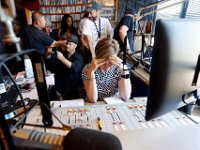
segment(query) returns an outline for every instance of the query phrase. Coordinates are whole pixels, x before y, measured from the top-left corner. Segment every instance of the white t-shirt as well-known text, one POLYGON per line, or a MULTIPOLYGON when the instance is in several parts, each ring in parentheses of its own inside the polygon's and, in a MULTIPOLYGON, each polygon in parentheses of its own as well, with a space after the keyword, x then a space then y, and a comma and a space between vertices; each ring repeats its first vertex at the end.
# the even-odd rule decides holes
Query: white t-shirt
POLYGON ((94 22, 90 20, 85 21, 83 26, 83 30, 82 31, 83 35, 86 35, 91 37, 92 44, 94 49, 95 49, 97 43, 100 39, 108 37, 110 38, 113 34, 113 29, 111 25, 109 20, 107 18, 103 18, 101 17, 97 20, 96 19, 94 24, 94 22), (99 32, 99 27, 101 27, 100 34, 101 32, 101 36, 99 39, 97 29, 99 32), (100 19, 100 26, 99 24, 99 20, 100 19), (95 27, 95 24, 96 22, 96 25, 95 27))
POLYGON ((89 18, 85 17, 87 18, 82 18, 79 23, 78 30, 78 35, 82 35, 83 29, 85 23, 86 23, 86 25, 89 20, 89 18))

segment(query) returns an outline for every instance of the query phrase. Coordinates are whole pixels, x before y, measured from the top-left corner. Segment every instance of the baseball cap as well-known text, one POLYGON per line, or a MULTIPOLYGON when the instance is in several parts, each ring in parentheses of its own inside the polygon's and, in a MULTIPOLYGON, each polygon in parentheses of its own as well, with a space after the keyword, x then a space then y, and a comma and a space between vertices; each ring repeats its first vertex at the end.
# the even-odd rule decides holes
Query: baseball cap
POLYGON ((88 7, 86 8, 86 12, 92 12, 94 10, 99 10, 101 8, 99 4, 96 2, 92 2, 90 7, 88 7))
POLYGON ((72 34, 68 37, 67 36, 67 40, 66 38, 67 42, 72 42, 76 44, 78 44, 78 37, 76 35, 72 34))

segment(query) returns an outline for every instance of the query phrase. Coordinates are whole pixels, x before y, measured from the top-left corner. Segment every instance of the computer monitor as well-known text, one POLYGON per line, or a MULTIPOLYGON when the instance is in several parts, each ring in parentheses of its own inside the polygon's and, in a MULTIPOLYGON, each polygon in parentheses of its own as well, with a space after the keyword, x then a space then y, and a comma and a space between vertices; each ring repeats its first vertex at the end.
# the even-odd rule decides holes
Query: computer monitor
POLYGON ((1 86, 0 88, 2 92, 1 91, 0 102, 0 107, 4 110, 9 111, 9 109, 11 109, 15 103, 17 99, 18 93, 18 92, 13 83, 12 82, 11 77, 10 77, 5 73, 3 69, 0 69, 0 80, 1 86), (7 92, 4 91, 3 88, 4 90, 3 86, 5 86, 5 89, 7 92))
POLYGON ((200 54, 200 31, 199 29, 200 25, 200 21, 180 19, 181 20, 159 20, 156 22, 155 35, 150 74, 149 89, 147 104, 146 109, 146 114, 145 119, 150 120, 158 117, 169 112, 177 109, 185 105, 185 103, 183 103, 183 99, 188 103, 195 101, 195 92, 200 86, 200 80, 197 80, 197 85, 192 85, 193 80, 195 72, 195 68, 197 67, 197 61, 200 54))

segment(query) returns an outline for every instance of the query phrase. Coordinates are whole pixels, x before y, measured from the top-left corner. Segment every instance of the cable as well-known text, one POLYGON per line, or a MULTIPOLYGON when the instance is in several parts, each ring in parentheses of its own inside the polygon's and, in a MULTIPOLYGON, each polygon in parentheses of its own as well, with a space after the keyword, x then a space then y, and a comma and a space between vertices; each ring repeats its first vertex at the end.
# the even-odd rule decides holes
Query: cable
POLYGON ((142 42, 141 55, 141 63, 143 61, 144 53, 145 37, 145 36, 143 32, 143 30, 141 26, 140 21, 138 21, 139 27, 141 32, 142 38, 142 42))
POLYGON ((12 75, 9 69, 5 64, 6 63, 2 63, 2 65, 8 74, 16 89, 19 95, 23 105, 24 109, 25 110, 26 110, 25 103, 23 97, 21 93, 21 91, 19 87, 16 83, 12 76, 12 75))
POLYGON ((194 75, 192 83, 193 86, 196 86, 198 79, 198 78, 200 71, 200 54, 199 54, 196 66, 194 75))
MULTIPOLYGON (((2 62, 2 65, 9 76, 15 87, 19 95, 22 102, 25 113, 25 115, 27 111, 23 97, 21 93, 21 91, 19 87, 16 83, 12 76, 12 75, 9 69, 4 62, 3 64, 2 62)), ((25 119, 27 118, 24 118, 24 122, 25 124, 25 119)))
POLYGON ((127 52, 127 34, 124 39, 124 43, 123 47, 124 45, 123 50, 124 50, 123 57, 123 71, 126 71, 127 69, 128 68, 125 69, 126 62, 127 52))
MULTIPOLYGON (((25 119, 34 107, 36 107, 39 103, 38 101, 32 108, 31 110, 25 112, 27 113, 22 117, 21 118, 10 130, 12 132, 14 132, 17 128, 20 123, 24 120, 25 120, 25 119)), ((25 123, 24 121, 23 126, 25 123)))
POLYGON ((17 127, 21 122, 21 121, 25 119, 28 115, 36 106, 41 105, 39 106, 44 105, 47 109, 57 120, 62 126, 62 128, 58 127, 47 127, 43 125, 34 124, 24 123, 23 125, 31 126, 36 127, 43 127, 45 132, 46 132, 46 128, 61 129, 65 131, 66 130, 71 130, 72 128, 73 127, 64 124, 53 112, 49 109, 45 103, 39 102, 35 104, 31 109, 32 110, 30 110, 22 117, 20 121, 17 122, 16 125, 11 128, 11 131, 14 132, 17 128, 17 127))
POLYGON ((125 36, 124 40, 123 49, 123 63, 122 61, 123 67, 123 71, 129 71, 134 69, 139 65, 139 61, 137 60, 133 57, 132 58, 133 53, 131 54, 127 53, 127 38, 129 37, 125 36), (130 58, 132 61, 133 65, 131 65, 128 63, 127 62, 127 58, 130 58))
POLYGON ((57 120, 57 122, 58 120, 60 124, 61 122, 61 126, 62 125, 64 130, 71 130, 73 128, 70 126, 66 125, 53 113, 45 103, 41 103, 40 101, 40 104, 44 105, 47 109, 57 120))

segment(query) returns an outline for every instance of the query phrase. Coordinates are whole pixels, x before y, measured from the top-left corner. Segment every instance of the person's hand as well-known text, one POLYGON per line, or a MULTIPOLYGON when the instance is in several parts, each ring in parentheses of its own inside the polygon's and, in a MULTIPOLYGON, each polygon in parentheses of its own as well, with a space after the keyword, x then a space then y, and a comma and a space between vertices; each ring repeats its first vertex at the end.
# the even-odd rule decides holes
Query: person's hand
POLYGON ((99 59, 93 58, 89 66, 89 70, 92 72, 96 71, 97 68, 102 65, 106 62, 105 59, 99 59))
POLYGON ((61 62, 64 58, 63 54, 59 51, 56 51, 57 57, 61 62))
POLYGON ((121 69, 119 70, 123 70, 123 64, 122 61, 123 63, 122 59, 118 58, 120 57, 114 56, 110 56, 109 59, 112 64, 115 65, 121 69))
POLYGON ((93 58, 88 68, 88 72, 87 75, 88 73, 88 78, 93 79, 95 75, 94 76, 94 72, 98 69, 97 68, 102 65, 107 61, 104 59, 99 59, 93 58))
POLYGON ((47 47, 45 52, 45 56, 46 58, 50 58, 52 53, 53 53, 52 48, 53 47, 47 47))

